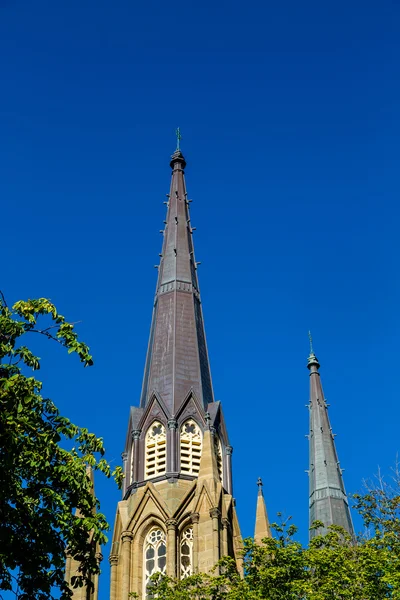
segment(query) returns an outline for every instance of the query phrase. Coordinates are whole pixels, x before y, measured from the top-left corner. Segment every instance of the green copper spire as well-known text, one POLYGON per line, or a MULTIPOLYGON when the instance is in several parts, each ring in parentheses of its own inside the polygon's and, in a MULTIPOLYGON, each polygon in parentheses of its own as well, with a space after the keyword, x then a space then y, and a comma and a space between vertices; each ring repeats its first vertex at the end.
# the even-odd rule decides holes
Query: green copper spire
POLYGON ((328 405, 324 395, 319 370, 320 366, 311 346, 311 353, 308 359, 308 368, 310 372, 310 400, 308 405, 309 411, 309 468, 308 472, 309 478, 309 523, 311 528, 314 521, 321 521, 325 527, 317 530, 310 529, 310 539, 316 535, 324 533, 330 525, 340 525, 354 537, 354 532, 347 495, 344 487, 343 472, 340 466, 335 441, 335 436, 332 431, 327 409, 328 405))
POLYGON ((175 133, 176 133, 177 143, 176 151, 180 151, 180 141, 182 138, 180 130, 180 129, 178 126, 175 133))
POLYGON ((316 365, 318 369, 320 365, 319 365, 317 357, 315 355, 313 347, 313 341, 311 333, 309 330, 308 334, 310 346, 310 353, 308 359, 308 365, 306 366, 310 367, 312 365, 316 365))
POLYGON ((311 332, 309 329, 308 335, 310 344, 310 355, 314 354, 313 347, 313 342, 311 332))

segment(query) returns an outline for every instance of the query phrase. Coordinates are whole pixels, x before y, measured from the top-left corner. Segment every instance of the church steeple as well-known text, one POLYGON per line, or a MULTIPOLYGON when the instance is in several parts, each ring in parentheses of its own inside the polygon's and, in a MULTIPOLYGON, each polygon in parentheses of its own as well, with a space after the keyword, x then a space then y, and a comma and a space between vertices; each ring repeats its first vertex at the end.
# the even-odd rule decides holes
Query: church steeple
MULTIPOLYGON (((310 351, 307 367, 310 372, 310 400, 309 404, 310 420, 309 445, 309 519, 310 527, 315 520, 322 521, 327 528, 330 524, 340 525, 350 533, 354 536, 354 531, 351 518, 347 496, 345 490, 342 472, 339 461, 327 410, 328 406, 324 396, 319 371, 320 365, 312 346, 312 340, 310 334, 310 351)), ((310 530, 310 539, 322 531, 320 530, 310 530)))
POLYGON ((214 401, 205 335, 191 225, 184 175, 186 161, 180 149, 178 132, 178 146, 171 159, 172 176, 163 235, 163 241, 146 363, 139 407, 131 406, 125 449, 123 455, 125 482, 122 501, 118 504, 111 555, 111 600, 125 600, 130 592, 134 592, 142 599, 148 596, 147 588, 151 575, 156 572, 182 578, 197 572, 210 572, 222 556, 232 556, 241 570, 241 538, 232 491, 231 448, 220 402, 214 401))

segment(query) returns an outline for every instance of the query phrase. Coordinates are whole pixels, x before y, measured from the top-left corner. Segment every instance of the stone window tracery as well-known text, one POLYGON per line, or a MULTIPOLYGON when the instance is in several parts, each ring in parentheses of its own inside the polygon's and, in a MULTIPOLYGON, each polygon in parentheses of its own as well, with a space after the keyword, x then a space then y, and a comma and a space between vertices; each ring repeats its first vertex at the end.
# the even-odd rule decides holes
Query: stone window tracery
POLYGON ((165 575, 166 569, 166 539, 164 531, 160 527, 155 527, 147 534, 144 546, 144 556, 143 560, 144 574, 143 580, 144 584, 144 597, 149 597, 149 588, 152 584, 148 582, 152 574, 159 572, 165 575))
POLYGON ((200 467, 200 463, 202 448, 202 433, 199 426, 197 424, 192 418, 182 424, 180 431, 180 458, 181 472, 193 475, 198 475, 200 467))
POLYGON ((182 532, 180 544, 180 574, 181 580, 193 574, 193 527, 189 526, 182 532))
POLYGON ((152 478, 165 473, 166 471, 166 433, 164 425, 157 421, 155 421, 150 427, 147 432, 146 436, 145 471, 145 478, 152 478))

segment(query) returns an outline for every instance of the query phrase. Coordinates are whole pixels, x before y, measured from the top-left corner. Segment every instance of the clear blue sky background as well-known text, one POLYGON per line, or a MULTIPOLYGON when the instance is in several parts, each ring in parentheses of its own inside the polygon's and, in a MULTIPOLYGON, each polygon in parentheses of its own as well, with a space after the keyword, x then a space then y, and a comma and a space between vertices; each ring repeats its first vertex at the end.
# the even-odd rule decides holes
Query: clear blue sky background
MULTIPOLYGON (((234 450, 234 484, 243 535, 252 535, 258 476, 262 476, 271 520, 278 510, 293 516, 304 542, 307 538, 308 414, 307 330, 312 330, 348 492, 356 492, 379 464, 388 471, 399 449, 399 225, 400 7, 393 2, 263 2, 211 1, 179 3, 77 0, 66 2, 0 0, 1 112, 0 176, 2 261, 1 286, 10 302, 26 297, 47 296, 74 322, 94 353, 95 367, 84 370, 75 357, 66 357, 59 347, 35 341, 43 360, 45 391, 71 419, 103 436, 112 464, 119 464, 125 440, 129 406, 138 404, 152 308, 165 197, 170 181, 169 157, 174 149, 174 128, 181 126, 193 220, 209 349, 216 397, 222 401, 234 450)), ((96 484, 104 512, 112 523, 119 494, 111 482, 98 478, 96 484)), ((105 560, 100 598, 108 598, 108 566, 105 560)))

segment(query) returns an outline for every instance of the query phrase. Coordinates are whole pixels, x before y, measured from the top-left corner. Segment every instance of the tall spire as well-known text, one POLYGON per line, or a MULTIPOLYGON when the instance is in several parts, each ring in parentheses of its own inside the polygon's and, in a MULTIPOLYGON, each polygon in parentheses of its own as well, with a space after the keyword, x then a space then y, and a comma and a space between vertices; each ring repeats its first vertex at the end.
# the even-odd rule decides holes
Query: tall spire
MULTIPOLYGON (((354 531, 351 518, 348 501, 344 485, 342 471, 338 458, 334 438, 330 424, 325 397, 323 391, 319 371, 320 365, 312 347, 312 340, 310 332, 310 351, 307 367, 310 372, 310 400, 309 404, 310 418, 309 449, 309 519, 310 527, 315 520, 322 521, 327 528, 330 524, 340 525, 350 533, 354 536, 354 531)), ((310 530, 310 538, 314 537, 320 530, 310 530)))
POLYGON ((232 453, 221 403, 213 400, 213 395, 201 306, 189 211, 184 178, 185 159, 180 148, 180 134, 178 130, 177 135, 178 146, 171 158, 172 178, 168 198, 161 258, 158 268, 158 277, 140 407, 131 406, 123 460, 126 482, 123 499, 118 504, 110 559, 111 569, 111 600, 127 599, 131 592, 142 600, 149 596, 149 577, 156 571, 178 579, 199 572, 209 573, 223 555, 234 557, 239 572, 243 572, 242 541, 232 491, 232 453))
POLYGON ((265 501, 263 493, 263 483, 260 477, 257 482, 258 488, 258 492, 256 512, 255 531, 254 535, 254 539, 256 543, 260 544, 264 538, 268 537, 272 537, 270 527, 265 501))
POLYGON ((178 128, 177 133, 178 146, 171 158, 172 178, 167 204, 167 208, 161 257, 158 267, 159 271, 145 371, 142 389, 141 406, 145 407, 154 391, 160 398, 170 413, 174 414, 192 389, 196 397, 205 408, 213 399, 213 394, 201 305, 197 271, 192 238, 194 229, 191 224, 184 174, 186 161, 179 147, 181 136, 178 128))

